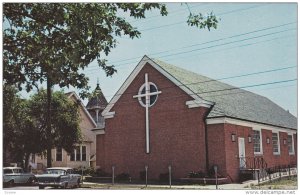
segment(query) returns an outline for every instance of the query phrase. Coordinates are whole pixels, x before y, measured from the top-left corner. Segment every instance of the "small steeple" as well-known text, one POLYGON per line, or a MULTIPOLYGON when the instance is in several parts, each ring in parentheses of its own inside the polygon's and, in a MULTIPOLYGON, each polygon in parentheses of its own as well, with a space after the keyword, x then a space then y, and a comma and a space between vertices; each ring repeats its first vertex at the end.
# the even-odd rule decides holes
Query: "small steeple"
POLYGON ((100 85, 99 82, 99 78, 97 78, 97 85, 95 89, 96 90, 100 90, 101 91, 100 85))
POLYGON ((99 82, 99 78, 97 78, 97 85, 95 89, 92 93, 92 95, 87 104, 86 107, 89 112, 93 118, 97 125, 97 127, 103 127, 104 125, 104 119, 101 115, 101 113, 107 105, 108 103, 106 99, 101 90, 99 82))

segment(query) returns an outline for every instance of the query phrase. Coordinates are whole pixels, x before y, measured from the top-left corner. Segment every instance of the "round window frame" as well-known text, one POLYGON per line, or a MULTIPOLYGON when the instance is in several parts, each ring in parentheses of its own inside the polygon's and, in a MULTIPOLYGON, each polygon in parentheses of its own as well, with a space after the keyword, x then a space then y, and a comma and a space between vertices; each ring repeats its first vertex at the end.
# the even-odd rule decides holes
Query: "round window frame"
MULTIPOLYGON (((146 104, 143 103, 142 98, 143 97, 138 97, 138 100, 141 106, 146 107, 146 104)), ((146 83, 144 83, 140 88, 138 94, 139 95, 143 94, 142 93, 143 88, 146 87, 146 83)), ((156 85, 152 82, 148 82, 149 86, 152 85, 155 87, 156 91, 157 93, 158 91, 158 89, 156 85)), ((156 102, 158 98, 158 94, 156 94, 157 98, 155 100, 152 104, 150 103, 149 107, 152 107, 156 102)))

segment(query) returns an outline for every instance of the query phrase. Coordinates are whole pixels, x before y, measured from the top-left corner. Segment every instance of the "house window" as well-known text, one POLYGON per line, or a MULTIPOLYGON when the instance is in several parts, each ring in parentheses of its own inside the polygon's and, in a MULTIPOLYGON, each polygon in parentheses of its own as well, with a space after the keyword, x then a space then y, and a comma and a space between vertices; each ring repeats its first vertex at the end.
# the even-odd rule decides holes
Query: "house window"
POLYGON ((86 161, 86 146, 82 146, 82 161, 86 161))
POLYGON ((294 154, 294 148, 293 139, 293 135, 288 135, 287 141, 289 154, 294 154))
POLYGON ((31 162, 34 163, 36 162, 35 155, 36 154, 32 154, 31 157, 31 162))
POLYGON ((71 154, 70 161, 86 161, 86 146, 76 146, 74 150, 73 150, 71 154))
POLYGON ((72 150, 70 157, 70 161, 75 161, 75 150, 76 149, 72 150))
POLYGON ((62 161, 62 148, 58 147, 60 148, 56 148, 56 161, 62 161))
POLYGON ((76 152, 76 159, 74 160, 79 161, 81 160, 80 155, 81 157, 80 152, 80 146, 76 146, 76 150, 75 148, 76 152))
POLYGON ((272 133, 272 138, 273 150, 273 154, 278 155, 280 154, 279 142, 279 138, 278 133, 272 133))
POLYGON ((254 154, 262 154, 261 139, 261 131, 257 130, 253 130, 253 142, 254 150, 254 154))

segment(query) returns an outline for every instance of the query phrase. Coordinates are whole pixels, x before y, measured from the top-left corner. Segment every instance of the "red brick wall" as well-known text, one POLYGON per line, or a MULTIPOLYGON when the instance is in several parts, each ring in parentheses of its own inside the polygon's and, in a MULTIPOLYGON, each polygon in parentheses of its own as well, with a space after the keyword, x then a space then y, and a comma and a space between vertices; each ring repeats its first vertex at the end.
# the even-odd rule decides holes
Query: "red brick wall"
POLYGON ((99 135, 97 135, 96 138, 96 151, 97 155, 96 160, 96 165, 101 167, 98 167, 102 169, 104 168, 105 160, 104 161, 105 157, 105 135, 103 134, 99 135))
POLYGON ((262 156, 267 163, 268 167, 283 165, 296 164, 297 160, 297 138, 293 134, 294 142, 295 155, 290 155, 288 152, 288 145, 283 143, 285 138, 287 141, 287 133, 283 132, 279 132, 280 146, 280 155, 273 155, 272 130, 262 129, 262 144, 263 154, 255 155, 254 156, 253 141, 250 144, 248 141, 248 135, 253 135, 253 130, 249 127, 230 124, 226 124, 208 125, 209 149, 209 162, 210 166, 216 163, 219 165, 219 170, 222 175, 226 176, 226 174, 235 182, 239 182, 239 159, 238 138, 243 137, 245 141, 245 149, 246 157, 262 156), (231 138, 231 134, 236 134, 236 141, 232 142, 231 138), (268 145, 267 143, 267 138, 271 139, 268 145), (219 142, 219 146, 215 144, 219 142))
POLYGON ((226 177, 227 176, 226 167, 226 157, 224 133, 224 124, 211 124, 213 125, 208 125, 207 130, 207 139, 209 140, 208 145, 208 154, 209 164, 209 168, 211 168, 215 165, 217 165, 219 174, 220 174, 226 177))
POLYGON ((248 127, 229 124, 225 123, 227 124, 224 124, 225 136, 225 140, 226 160, 226 171, 229 177, 235 182, 239 181, 239 166, 240 164, 239 157, 238 138, 244 138, 245 146, 245 151, 246 157, 253 157, 253 144, 248 142, 248 137, 249 133, 250 135, 252 134, 251 130, 253 129, 248 127), (234 134, 236 138, 234 142, 231 139, 231 135, 234 134))
MULTIPOLYGON (((149 178, 158 179, 160 173, 164 173, 168 172, 168 165, 172 165, 172 173, 174 178, 186 177, 190 171, 205 171, 205 142, 203 118, 207 108, 195 108, 189 109, 186 105, 186 101, 193 99, 189 96, 160 73, 151 66, 146 65, 137 76, 118 101, 111 110, 116 112, 114 118, 106 119, 105 140, 105 162, 97 161, 97 165, 104 167, 107 172, 111 172, 111 166, 114 165, 116 174, 127 172, 134 178, 139 178, 139 173, 144 170, 145 165, 149 166, 148 172, 149 178), (145 154, 145 108, 140 105, 137 99, 132 97, 138 93, 139 89, 144 82, 144 74, 148 72, 149 81, 155 83, 162 92, 159 96, 154 106, 149 109, 150 129, 150 154, 145 154)), ((103 155, 103 151, 97 150, 97 159, 103 155)), ((104 140, 97 139, 100 142, 104 140)))

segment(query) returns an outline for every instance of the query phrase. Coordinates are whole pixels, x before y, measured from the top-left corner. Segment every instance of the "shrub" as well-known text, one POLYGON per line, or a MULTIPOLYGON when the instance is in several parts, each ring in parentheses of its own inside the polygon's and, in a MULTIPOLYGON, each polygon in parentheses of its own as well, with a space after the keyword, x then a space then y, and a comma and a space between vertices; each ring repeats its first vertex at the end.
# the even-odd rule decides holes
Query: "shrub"
MULTIPOLYGON (((208 177, 213 178, 215 177, 214 165, 213 167, 212 165, 208 172, 208 177)), ((220 177, 218 178, 223 177, 221 174, 220 175, 218 170, 218 175, 216 176, 220 177)))
POLYGON ((96 172, 95 171, 92 167, 86 167, 88 168, 82 167, 81 166, 77 168, 74 168, 74 173, 82 175, 82 174, 85 175, 92 175, 96 172))
POLYGON ((161 173, 159 176, 159 180, 162 181, 169 181, 169 173, 168 172, 166 173, 161 173))
POLYGON ((205 174, 201 171, 196 172, 192 171, 193 172, 190 172, 188 176, 190 177, 188 178, 204 178, 205 176, 205 174))
POLYGON ((101 169, 100 168, 98 169, 93 173, 95 174, 91 176, 98 177, 107 177, 111 175, 108 173, 107 173, 101 169))
POLYGON ((146 171, 140 171, 140 180, 145 181, 146 179, 146 171))
POLYGON ((116 180, 121 181, 131 180, 130 179, 130 175, 127 173, 122 173, 116 176, 116 180))

